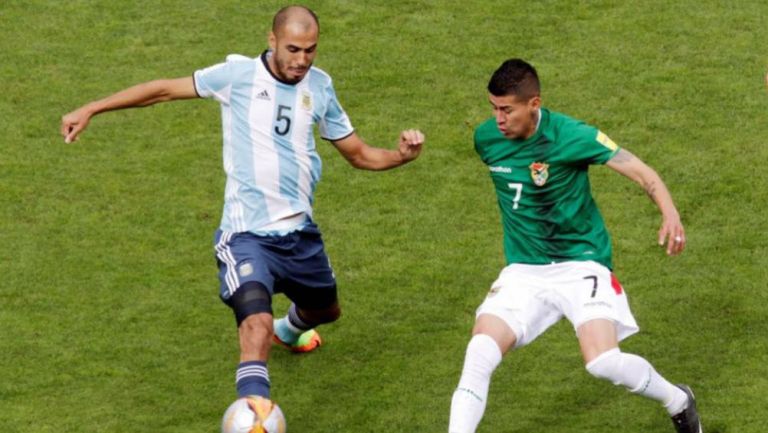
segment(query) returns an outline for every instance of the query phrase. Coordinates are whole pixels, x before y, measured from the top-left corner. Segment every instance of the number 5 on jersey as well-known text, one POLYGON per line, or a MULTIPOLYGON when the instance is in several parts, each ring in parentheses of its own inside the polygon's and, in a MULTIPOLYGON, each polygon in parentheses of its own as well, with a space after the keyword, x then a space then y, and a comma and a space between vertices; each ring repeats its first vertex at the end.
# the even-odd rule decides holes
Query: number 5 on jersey
POLYGON ((283 112, 286 111, 290 114, 291 106, 279 105, 278 107, 276 119, 276 125, 274 128, 275 133, 281 136, 285 136, 289 132, 291 124, 291 118, 283 112), (279 123, 284 122, 282 125, 279 123))

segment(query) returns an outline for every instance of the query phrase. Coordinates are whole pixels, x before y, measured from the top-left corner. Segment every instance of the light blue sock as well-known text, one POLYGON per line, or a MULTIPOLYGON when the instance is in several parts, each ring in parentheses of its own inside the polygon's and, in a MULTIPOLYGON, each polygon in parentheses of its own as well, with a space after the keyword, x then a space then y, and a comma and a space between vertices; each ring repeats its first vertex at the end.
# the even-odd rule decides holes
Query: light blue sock
POLYGON ((299 330, 291 325, 287 317, 283 317, 283 318, 275 320, 274 325, 274 331, 276 336, 283 342, 287 344, 292 344, 296 342, 303 331, 299 330))
POLYGON ((304 322, 298 315, 295 304, 291 304, 287 315, 280 319, 274 321, 274 331, 278 338, 285 343, 292 344, 296 342, 301 335, 308 330, 312 329, 312 326, 304 322))

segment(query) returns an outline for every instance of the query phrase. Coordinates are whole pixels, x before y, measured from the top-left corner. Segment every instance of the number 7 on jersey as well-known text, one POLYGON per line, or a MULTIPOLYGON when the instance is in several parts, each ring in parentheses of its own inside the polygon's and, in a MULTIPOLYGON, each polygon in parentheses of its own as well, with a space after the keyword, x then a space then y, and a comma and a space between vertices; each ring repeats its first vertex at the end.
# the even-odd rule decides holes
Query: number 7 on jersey
POLYGON ((521 197, 523 187, 523 183, 508 183, 508 187, 511 189, 515 190, 515 195, 513 199, 513 208, 514 210, 518 209, 518 204, 521 197))

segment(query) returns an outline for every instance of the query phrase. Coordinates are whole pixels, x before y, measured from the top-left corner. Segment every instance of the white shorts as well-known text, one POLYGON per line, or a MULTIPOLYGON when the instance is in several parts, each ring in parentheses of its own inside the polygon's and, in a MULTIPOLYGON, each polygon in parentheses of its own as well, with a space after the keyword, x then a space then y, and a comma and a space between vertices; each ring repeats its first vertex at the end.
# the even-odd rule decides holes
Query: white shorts
POLYGON ((492 286, 486 298, 476 311, 476 315, 487 314, 499 317, 509 325, 517 337, 515 348, 529 344, 564 316, 571 322, 576 331, 580 325, 594 319, 607 319, 616 323, 618 340, 622 340, 639 331, 639 329, 629 307, 626 293, 607 267, 592 261, 573 261, 546 265, 513 264, 504 268, 492 286))

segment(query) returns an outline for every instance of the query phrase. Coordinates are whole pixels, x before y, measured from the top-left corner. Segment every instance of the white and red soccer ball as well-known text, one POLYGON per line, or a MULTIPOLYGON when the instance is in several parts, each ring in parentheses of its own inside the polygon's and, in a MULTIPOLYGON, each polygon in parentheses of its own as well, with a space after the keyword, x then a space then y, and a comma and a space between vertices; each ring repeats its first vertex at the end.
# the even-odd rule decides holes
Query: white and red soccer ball
POLYGON ((259 396, 247 396, 238 399, 230 405, 226 411, 222 420, 221 433, 286 433, 286 422, 282 411, 277 404, 270 400, 259 396))

